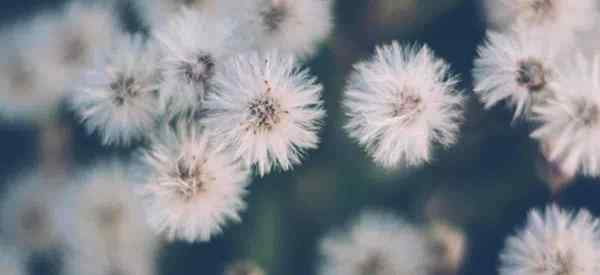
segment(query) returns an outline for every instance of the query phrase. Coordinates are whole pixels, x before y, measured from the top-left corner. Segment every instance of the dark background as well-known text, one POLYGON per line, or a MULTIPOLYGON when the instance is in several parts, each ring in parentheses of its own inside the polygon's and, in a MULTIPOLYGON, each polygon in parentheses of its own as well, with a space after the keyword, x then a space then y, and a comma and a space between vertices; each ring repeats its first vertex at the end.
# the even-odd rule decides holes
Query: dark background
MULTIPOLYGON (((335 32, 318 54, 307 64, 325 86, 324 94, 328 113, 327 124, 322 132, 323 142, 319 149, 310 153, 302 166, 289 173, 276 173, 253 182, 242 224, 228 226, 225 232, 208 243, 187 244, 178 242, 169 244, 162 250, 159 264, 160 274, 177 275, 202 274, 220 274, 227 263, 239 259, 254 259, 271 274, 316 274, 319 264, 318 243, 323 234, 342 226, 364 208, 377 208, 389 210, 418 224, 434 219, 451 223, 464 231, 468 241, 467 254, 460 274, 476 275, 497 273, 498 256, 506 237, 522 226, 530 208, 542 207, 554 200, 566 208, 587 208, 595 214, 600 214, 600 187, 593 180, 580 178, 556 196, 552 196, 546 184, 537 176, 536 161, 539 156, 536 143, 527 136, 531 127, 522 122, 513 122, 511 111, 501 106, 485 112, 472 93, 471 70, 477 47, 484 38, 486 26, 476 0, 361 0, 338 0, 335 9, 335 32), (361 149, 343 133, 344 116, 340 109, 341 93, 352 64, 371 55, 375 45, 397 39, 403 43, 426 43, 441 57, 450 62, 454 71, 462 76, 461 89, 470 97, 459 143, 448 150, 436 150, 435 159, 431 164, 407 171, 385 171, 373 165, 361 149), (387 9, 377 9, 385 2, 396 3, 387 9)), ((12 176, 35 166, 38 160, 38 127, 5 122, 0 125, 0 184, 8 185, 12 176)), ((99 159, 115 154, 125 155, 129 152, 103 148, 97 137, 87 135, 71 114, 65 112, 63 119, 72 130, 71 154, 76 164, 90 164, 99 159)), ((4 0, 0 4, 0 24, 10 24, 27 18, 45 9, 56 9, 63 1, 56 0, 46 1, 41 0, 13 1, 4 0)), ((36 274, 58 273, 44 268, 37 268, 36 274)))

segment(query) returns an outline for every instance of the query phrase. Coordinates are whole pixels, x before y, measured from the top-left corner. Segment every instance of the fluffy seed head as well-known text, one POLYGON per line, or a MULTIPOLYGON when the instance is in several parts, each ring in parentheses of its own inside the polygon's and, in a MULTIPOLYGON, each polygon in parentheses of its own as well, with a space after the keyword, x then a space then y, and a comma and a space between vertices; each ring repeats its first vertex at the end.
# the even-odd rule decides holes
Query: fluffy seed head
POLYGON ((425 236, 418 228, 388 213, 372 211, 364 211, 347 231, 341 232, 335 232, 325 237, 321 243, 321 252, 324 258, 319 274, 376 275, 429 275, 434 257, 431 253, 430 245, 425 236))
POLYGON ((166 131, 165 135, 154 144, 146 154, 145 159, 151 168, 152 172, 144 189, 147 203, 147 211, 151 223, 158 232, 163 234, 169 239, 182 239, 190 242, 197 241, 207 241, 213 236, 221 232, 224 225, 229 221, 240 222, 239 212, 245 208, 243 197, 246 192, 245 188, 248 183, 248 173, 228 156, 215 151, 205 134, 201 133, 197 130, 180 125, 175 133, 171 131, 166 131))
POLYGON ((218 72, 215 78, 216 91, 207 101, 208 114, 204 122, 207 128, 211 130, 219 147, 230 151, 248 166, 256 166, 260 175, 268 174, 274 167, 289 170, 293 165, 301 162, 301 157, 305 150, 316 148, 318 143, 317 131, 325 114, 320 97, 322 88, 309 74, 308 70, 301 70, 292 56, 274 52, 266 54, 246 54, 235 57, 218 72))
POLYGON ((158 102, 157 94, 160 77, 157 68, 157 54, 151 47, 147 46, 141 36, 125 36, 116 42, 114 47, 90 70, 85 73, 80 85, 71 97, 71 105, 85 125, 89 132, 99 132, 105 144, 122 144, 126 145, 133 141, 141 139, 147 132, 153 128, 158 113, 155 109, 158 102))
POLYGON ((394 167, 400 164, 416 165, 429 161, 433 143, 448 146, 455 142, 462 116, 463 97, 459 95, 456 89, 457 79, 449 74, 449 66, 443 61, 435 57, 428 47, 419 48, 412 46, 403 47, 395 42, 391 45, 377 48, 376 55, 372 60, 358 64, 350 78, 345 94, 344 103, 345 111, 349 118, 346 128, 350 136, 356 140, 367 149, 375 161, 385 167, 394 167))
POLYGON ((596 274, 600 271, 599 234, 598 228, 599 224, 598 220, 594 218, 585 210, 580 211, 576 214, 559 209, 555 204, 546 208, 545 212, 534 210, 530 212, 526 226, 514 236, 508 238, 504 249, 500 257, 501 263, 499 275, 589 275, 596 274))
POLYGON ((559 72, 555 86, 556 91, 553 97, 533 109, 534 119, 540 124, 539 128, 532 133, 533 137, 548 145, 548 160, 557 162, 561 167, 563 171, 569 174, 580 172, 586 175, 595 176, 600 175, 600 145, 598 141, 600 137, 600 97, 598 93, 600 89, 600 58, 597 57, 590 61, 586 60, 583 56, 578 56, 577 61, 559 72))
POLYGON ((475 84, 474 90, 486 107, 489 108, 504 100, 515 109, 514 114, 515 118, 529 114, 531 107, 541 102, 546 98, 552 95, 551 83, 555 77, 560 50, 544 36, 540 33, 511 33, 503 34, 490 32, 486 43, 478 49, 479 56, 475 61, 475 68, 473 72, 475 84))

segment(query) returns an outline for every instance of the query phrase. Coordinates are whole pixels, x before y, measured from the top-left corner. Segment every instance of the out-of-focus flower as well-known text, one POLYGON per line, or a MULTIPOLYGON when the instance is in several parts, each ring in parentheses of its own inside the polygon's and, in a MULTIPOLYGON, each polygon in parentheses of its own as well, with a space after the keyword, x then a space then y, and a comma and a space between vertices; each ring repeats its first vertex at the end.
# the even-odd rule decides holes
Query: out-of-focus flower
POLYGON ((0 214, 0 229, 4 234, 5 238, 18 248, 23 250, 28 253, 43 252, 49 251, 58 247, 62 241, 58 232, 57 222, 55 212, 59 202, 57 198, 63 189, 63 186, 58 179, 48 178, 38 173, 33 173, 17 179, 11 187, 11 189, 4 192, 0 214))
POLYGON ((240 8, 238 1, 223 1, 235 6, 226 10, 233 11, 234 15, 237 6, 244 28, 241 30, 257 34, 255 40, 260 50, 278 50, 293 53, 300 57, 306 57, 313 54, 321 42, 329 36, 333 28, 333 18, 332 11, 333 1, 329 0, 250 0, 240 8))
POLYGON ((224 274, 227 275, 265 275, 265 273, 260 266, 259 266, 255 263, 251 261, 238 261, 226 267, 224 274))
POLYGON ((147 45, 141 36, 124 36, 99 60, 95 66, 84 74, 83 78, 70 99, 70 103, 86 126, 89 132, 98 132, 105 144, 128 144, 132 141, 138 140, 148 133, 154 126, 157 115, 158 89, 160 78, 158 71, 158 55, 152 47, 147 45))
POLYGON ((173 16, 176 16, 177 12, 182 8, 198 10, 205 9, 207 4, 217 1, 224 1, 222 0, 132 0, 132 3, 139 13, 142 19, 144 24, 151 28, 155 28, 158 27, 166 21, 171 20, 173 16))
POLYGON ((492 27, 504 31, 512 29, 539 29, 547 33, 552 33, 555 38, 572 36, 574 32, 591 30, 596 22, 598 13, 597 1, 593 0, 563 1, 565 0, 485 0, 484 5, 488 19, 492 27))
POLYGON ((438 221, 434 221, 429 227, 429 233, 433 246, 436 259, 433 264, 436 271, 440 274, 457 274, 463 262, 465 256, 466 244, 467 243, 465 234, 459 229, 449 224, 438 221))
POLYGON ((349 135, 365 147, 377 163, 389 168, 402 164, 409 165, 418 165, 430 160, 433 143, 449 146, 456 142, 462 115, 463 98, 456 89, 458 79, 450 74, 448 64, 442 60, 435 57, 429 47, 401 46, 396 41, 390 45, 377 48, 375 56, 372 60, 355 65, 355 72, 351 75, 345 95, 344 106, 349 119, 346 128, 349 135))
POLYGON ((246 44, 242 42, 240 37, 234 35, 236 26, 233 20, 212 16, 208 13, 189 9, 183 9, 165 26, 153 34, 159 43, 162 50, 162 63, 161 67, 164 79, 161 86, 160 98, 165 111, 172 113, 180 113, 199 110, 212 85, 213 78, 216 71, 225 58, 244 48, 246 44))
POLYGON ((26 264, 23 258, 20 254, 16 248, 0 243, 0 269, 3 275, 26 275, 26 267, 25 269, 26 264))
POLYGON ((503 34, 490 32, 486 43, 478 49, 479 56, 475 61, 475 68, 473 72, 475 84, 474 90, 488 109, 504 99, 511 106, 515 108, 514 114, 515 118, 528 115, 531 106, 539 103, 550 96, 553 92, 550 87, 555 78, 558 60, 560 56, 560 48, 549 39, 545 33, 507 33, 503 34))
POLYGON ((429 242, 419 228, 404 221, 391 214, 380 212, 366 211, 355 221, 351 228, 344 232, 335 232, 325 237, 321 244, 321 251, 324 257, 323 264, 319 273, 324 275, 333 274, 358 275, 370 274, 383 275, 423 275, 430 274, 434 258, 429 242))
POLYGON ((599 221, 593 217, 587 211, 582 210, 575 214, 570 212, 559 209, 557 205, 547 206, 545 212, 534 210, 530 212, 525 228, 516 235, 508 238, 504 249, 500 257, 501 263, 499 270, 499 275, 548 275, 552 274, 589 275, 600 274, 600 248, 599 221))
POLYGON ((158 243, 151 229, 146 221, 141 201, 134 191, 135 180, 131 169, 118 162, 113 162, 99 165, 78 178, 65 195, 67 197, 61 217, 62 223, 61 231, 70 246, 72 253, 66 257, 68 274, 87 274, 92 275, 115 274, 149 275, 153 274, 155 255, 158 243))
POLYGON ((551 161, 556 161, 561 167, 565 173, 572 174, 579 172, 591 176, 596 176, 600 175, 600 121, 600 70, 600 55, 590 61, 586 60, 584 56, 578 55, 573 65, 567 66, 558 73, 554 96, 532 109, 535 119, 541 126, 530 135, 548 146, 548 153, 547 158, 551 161))
POLYGON ((227 222, 240 222, 239 212, 246 208, 243 198, 246 193, 246 187, 249 182, 249 173, 227 155, 215 151, 205 134, 194 128, 179 125, 175 132, 170 130, 165 132, 163 136, 156 141, 146 154, 145 158, 152 170, 148 178, 144 193, 147 203, 147 213, 152 226, 169 239, 182 239, 190 242, 197 241, 207 241, 213 236, 221 232, 227 222))
POLYGON ((275 51, 264 55, 255 53, 240 55, 228 62, 215 76, 215 93, 210 96, 207 102, 208 113, 204 123, 214 136, 218 146, 232 152, 236 158, 240 158, 248 167, 255 166, 261 176, 267 174, 274 168, 279 168, 285 171, 300 163, 303 153, 308 149, 316 148, 319 140, 318 133, 325 112, 322 107, 321 94, 322 86, 305 70, 300 69, 292 55, 281 54, 275 51))

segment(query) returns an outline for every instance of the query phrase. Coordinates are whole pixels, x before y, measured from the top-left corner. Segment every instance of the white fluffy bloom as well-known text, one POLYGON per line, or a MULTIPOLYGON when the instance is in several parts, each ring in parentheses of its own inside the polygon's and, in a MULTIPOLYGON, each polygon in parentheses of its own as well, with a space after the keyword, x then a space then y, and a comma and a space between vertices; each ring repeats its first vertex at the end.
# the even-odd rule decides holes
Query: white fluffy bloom
POLYGON ((207 100, 208 115, 204 122, 214 135, 217 145, 228 150, 250 167, 255 165, 260 175, 265 175, 275 168, 280 168, 285 171, 291 169, 293 165, 300 163, 303 153, 308 149, 316 148, 319 140, 318 131, 325 113, 322 107, 321 94, 322 87, 309 74, 308 70, 303 70, 297 65, 294 56, 272 52, 264 55, 256 53, 237 56, 224 65, 215 78, 216 91, 207 100))
POLYGON ((237 1, 226 0, 221 2, 234 6, 225 10, 239 15, 243 23, 243 31, 255 34, 256 46, 263 50, 270 50, 277 49, 281 51, 294 53, 302 58, 313 54, 319 44, 329 36, 333 28, 332 0, 251 0, 242 5, 237 1))
POLYGON ((501 30, 505 30, 517 28, 540 29, 556 34, 568 36, 579 31, 586 31, 594 27, 598 13, 597 4, 597 0, 579 0, 575 1, 565 0, 486 0, 485 3, 488 19, 493 26, 501 30))
POLYGON ((400 164, 416 165, 429 161, 433 143, 448 146, 455 143, 462 115, 463 98, 456 89, 457 79, 449 74, 449 66, 443 60, 436 58, 428 47, 402 46, 395 42, 390 45, 377 48, 375 56, 372 60, 355 65, 355 72, 351 75, 345 95, 344 106, 349 119, 346 128, 350 136, 355 139, 368 150, 375 161, 385 167, 394 167, 400 164))
POLYGON ((535 138, 540 140, 549 146, 547 156, 550 161, 556 161, 566 173, 573 174, 579 171, 586 175, 595 176, 600 175, 600 120, 600 57, 596 56, 593 61, 585 60, 584 56, 579 55, 574 63, 559 72, 554 97, 533 108, 534 119, 542 125, 530 135, 535 138))
POLYGON ((246 208, 243 198, 246 193, 245 189, 249 181, 249 173, 229 157, 215 151, 205 135, 194 129, 190 129, 180 126, 177 133, 169 131, 150 148, 145 159, 153 171, 150 175, 144 191, 147 202, 147 211, 151 223, 156 230, 164 235, 169 239, 182 239, 190 242, 197 241, 207 241, 213 236, 221 232, 224 225, 229 221, 240 222, 239 212, 246 208))
POLYGON ((93 275, 114 274, 153 275, 153 263, 158 242, 146 221, 140 199, 134 191, 134 180, 130 168, 118 162, 114 162, 100 165, 88 171, 73 184, 65 203, 61 219, 63 223, 62 231, 71 248, 72 254, 66 257, 68 274, 84 274, 93 275))
POLYGON ((321 252, 324 258, 319 274, 326 275, 366 275, 428 275, 431 270, 434 258, 429 242, 420 229, 389 213, 369 211, 365 211, 346 232, 335 232, 325 237, 321 243, 321 252))
POLYGON ((98 132, 102 138, 105 144, 127 144, 134 140, 138 140, 153 128, 157 114, 159 77, 158 72, 156 55, 152 48, 147 46, 141 36, 125 36, 116 42, 112 49, 106 53, 91 70, 87 71, 70 100, 71 105, 85 125, 89 132, 98 132))
POLYGON ((240 38, 234 36, 235 22, 225 18, 218 18, 208 13, 183 8, 165 27, 160 29, 154 34, 162 49, 163 60, 161 65, 164 79, 161 88, 161 102, 166 111, 172 113, 177 113, 197 110, 202 104, 210 88, 215 71, 224 58, 243 48, 244 43, 240 42, 240 38))
POLYGON ((531 211, 525 228, 516 235, 507 239, 506 245, 500 257, 501 263, 499 270, 499 275, 591 275, 600 274, 600 249, 599 222, 586 211, 582 210, 576 214, 564 211, 554 205, 546 208, 545 213, 535 210, 531 211))
POLYGON ((6 245, 0 243, 0 269, 3 275, 23 275, 27 274, 25 266, 26 266, 26 262, 24 260, 22 255, 13 247, 6 245))
POLYGON ((47 178, 37 172, 32 174, 20 177, 13 183, 10 189, 3 193, 1 209, 0 210, 0 230, 5 238, 11 241, 18 248, 22 249, 27 252, 35 252, 51 250, 57 247, 61 242, 55 213, 59 200, 56 199, 59 195, 63 188, 58 179, 47 178))
POLYGON ((560 50, 545 34, 524 32, 503 34, 490 32, 486 43, 478 49, 479 56, 475 61, 475 68, 473 72, 475 84, 474 90, 488 109, 504 99, 511 106, 515 108, 514 118, 528 114, 531 106, 538 103, 552 94, 550 82, 554 81, 557 67, 557 60, 560 56, 560 50))

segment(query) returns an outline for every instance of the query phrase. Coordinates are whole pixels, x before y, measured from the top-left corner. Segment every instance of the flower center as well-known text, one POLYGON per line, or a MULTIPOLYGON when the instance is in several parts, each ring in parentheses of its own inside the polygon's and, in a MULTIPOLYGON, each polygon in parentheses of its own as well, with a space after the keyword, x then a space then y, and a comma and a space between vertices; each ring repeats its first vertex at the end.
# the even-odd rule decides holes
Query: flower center
POLYGON ((357 274, 366 275, 377 275, 382 273, 384 269, 384 261, 382 257, 378 254, 373 254, 368 257, 365 261, 359 264, 358 269, 359 273, 357 274))
POLYGON ((99 206, 97 212, 98 223, 104 227, 111 228, 115 226, 121 218, 122 214, 123 214, 122 210, 122 206, 118 204, 111 205, 107 205, 99 206))
POLYGON ((546 78, 546 73, 542 64, 534 59, 528 59, 523 61, 519 62, 517 71, 516 76, 516 81, 518 85, 523 87, 531 92, 535 92, 540 91, 545 88, 547 83, 546 78))
POLYGON ((205 85, 208 81, 214 74, 215 64, 214 60, 210 55, 206 54, 198 54, 193 60, 193 62, 185 62, 180 65, 179 69, 181 72, 186 82, 193 84, 200 84, 205 85))
POLYGON ((598 106, 594 104, 591 104, 587 102, 581 102, 579 105, 579 109, 577 115, 577 117, 585 127, 591 127, 600 123, 600 110, 598 106))
POLYGON ((204 168, 207 161, 206 159, 200 160, 195 156, 190 159, 184 157, 180 158, 177 162, 174 170, 171 175, 173 177, 179 179, 180 183, 177 187, 177 192, 183 197, 188 200, 200 193, 205 191, 208 184, 216 180, 213 176, 207 173, 204 168))
POLYGON ((282 115, 286 113, 282 108, 280 104, 272 95, 272 88, 269 81, 264 81, 267 86, 267 91, 249 103, 248 108, 251 127, 255 133, 269 131, 273 129, 282 119, 282 115))
POLYGON ((134 78, 130 76, 126 76, 122 74, 119 74, 114 82, 113 81, 110 85, 111 90, 115 92, 114 101, 116 105, 120 106, 124 104, 127 98, 131 98, 137 96, 139 92, 139 86, 134 78))
POLYGON ((405 124, 414 121, 417 115, 423 111, 423 105, 422 98, 416 95, 409 93, 400 92, 397 96, 397 99, 391 103, 392 111, 392 117, 400 121, 405 124))
POLYGON ((522 3, 524 11, 524 17, 530 21, 537 22, 541 22, 546 21, 552 18, 555 9, 553 0, 526 0, 525 3, 522 3))
POLYGON ((269 32, 273 32, 277 31, 285 19, 288 13, 288 9, 285 5, 284 1, 278 0, 274 0, 269 7, 268 10, 262 12, 261 14, 264 24, 269 32))

